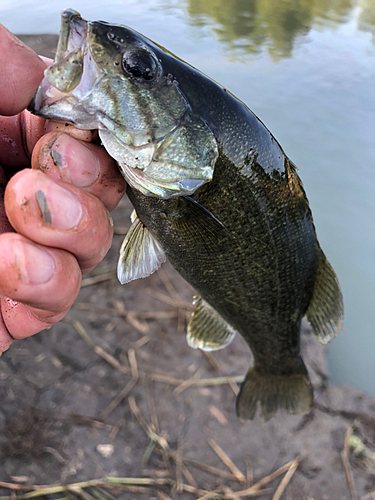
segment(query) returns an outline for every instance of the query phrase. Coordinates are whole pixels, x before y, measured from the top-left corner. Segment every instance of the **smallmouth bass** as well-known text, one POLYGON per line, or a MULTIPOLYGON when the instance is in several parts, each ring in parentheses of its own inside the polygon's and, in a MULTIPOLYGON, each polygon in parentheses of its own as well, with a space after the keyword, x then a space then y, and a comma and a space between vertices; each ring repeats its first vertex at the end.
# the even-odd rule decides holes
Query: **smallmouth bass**
POLYGON ((307 371, 300 354, 300 333, 302 317, 306 316, 318 340, 325 345, 342 329, 343 304, 338 279, 318 243, 308 201, 296 168, 269 131, 247 106, 215 82, 166 50, 130 28, 101 22, 88 22, 72 9, 62 13, 62 27, 54 64, 48 69, 30 107, 33 112, 48 119, 68 122, 82 129, 97 129, 103 145, 116 161, 128 184, 127 194, 135 209, 131 226, 120 251, 118 274, 122 283, 152 274, 167 257, 177 271, 196 289, 195 308, 188 326, 187 340, 191 347, 212 350, 226 347, 238 331, 244 338, 252 351, 254 360, 241 387, 236 406, 238 416, 243 420, 254 418, 258 406, 262 416, 269 420, 278 410, 303 415, 311 410, 313 393, 307 371))

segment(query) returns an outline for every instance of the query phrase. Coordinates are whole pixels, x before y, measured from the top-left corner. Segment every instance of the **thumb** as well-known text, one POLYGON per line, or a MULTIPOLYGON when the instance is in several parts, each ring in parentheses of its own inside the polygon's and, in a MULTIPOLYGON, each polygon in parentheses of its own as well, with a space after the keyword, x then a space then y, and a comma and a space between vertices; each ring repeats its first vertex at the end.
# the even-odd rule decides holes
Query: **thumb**
POLYGON ((29 105, 36 90, 43 77, 43 73, 46 65, 38 55, 0 24, 0 115, 14 115, 20 112, 29 105))

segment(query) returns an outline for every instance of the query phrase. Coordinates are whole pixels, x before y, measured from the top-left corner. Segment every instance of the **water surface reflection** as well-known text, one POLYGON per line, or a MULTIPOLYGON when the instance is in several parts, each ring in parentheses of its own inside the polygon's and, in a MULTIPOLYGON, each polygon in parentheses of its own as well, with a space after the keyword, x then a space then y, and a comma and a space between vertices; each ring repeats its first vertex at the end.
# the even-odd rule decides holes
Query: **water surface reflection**
POLYGON ((352 15, 355 8, 359 8, 358 26, 361 30, 375 32, 375 0, 363 0, 359 6, 352 0, 243 0, 186 0, 186 7, 189 17, 188 22, 199 27, 209 26, 216 35, 219 41, 224 44, 231 54, 236 57, 241 57, 245 53, 258 54, 265 48, 274 60, 291 56, 294 46, 302 42, 313 26, 317 29, 327 28, 332 29, 337 25, 347 22, 352 15))

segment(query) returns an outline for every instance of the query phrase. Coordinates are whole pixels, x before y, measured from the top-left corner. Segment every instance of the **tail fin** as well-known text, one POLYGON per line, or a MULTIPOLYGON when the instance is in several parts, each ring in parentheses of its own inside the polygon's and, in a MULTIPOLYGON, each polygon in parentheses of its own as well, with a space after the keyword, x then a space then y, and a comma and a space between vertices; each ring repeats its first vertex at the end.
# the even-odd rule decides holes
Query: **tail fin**
POLYGON ((260 373, 256 366, 250 368, 242 385, 236 401, 236 408, 237 416, 242 420, 254 419, 258 402, 259 402, 261 415, 265 420, 269 420, 278 411, 283 411, 292 414, 305 414, 311 411, 313 398, 313 390, 305 366, 302 365, 301 370, 295 373, 288 375, 272 375, 260 373))

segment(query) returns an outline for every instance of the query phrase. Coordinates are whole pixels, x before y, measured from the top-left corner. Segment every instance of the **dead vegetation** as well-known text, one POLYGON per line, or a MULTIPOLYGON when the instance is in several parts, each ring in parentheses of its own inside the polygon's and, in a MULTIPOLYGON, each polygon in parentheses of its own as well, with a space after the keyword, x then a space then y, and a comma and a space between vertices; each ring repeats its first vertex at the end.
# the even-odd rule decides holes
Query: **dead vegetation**
MULTIPOLYGON (((141 282, 137 303, 133 296, 126 300, 116 280, 114 264, 104 264, 84 278, 80 297, 63 323, 74 336, 74 346, 85 346, 85 357, 91 352, 93 361, 82 367, 69 367, 69 354, 56 358, 52 345, 35 357, 35 371, 38 364, 50 359, 54 369, 66 370, 64 377, 75 377, 81 369, 87 390, 95 389, 95 383, 90 378, 90 367, 102 363, 108 373, 111 390, 103 389, 105 403, 98 412, 68 411, 57 403, 53 413, 44 412, 40 407, 11 414, 5 425, 5 440, 0 441, 0 454, 3 463, 12 457, 20 457, 27 463, 36 463, 48 455, 62 471, 60 483, 37 485, 34 476, 25 474, 5 476, 0 463, 0 486, 4 493, 0 500, 19 500, 44 497, 53 500, 111 500, 115 498, 192 499, 221 499, 264 498, 268 500, 337 499, 329 496, 301 496, 291 487, 296 473, 303 478, 306 470, 319 471, 319 467, 308 464, 312 459, 303 447, 289 448, 289 444, 277 444, 285 451, 270 462, 250 460, 245 445, 241 449, 241 464, 235 451, 243 443, 229 444, 217 438, 227 434, 240 425, 234 416, 234 400, 250 357, 246 351, 246 364, 234 363, 230 370, 223 363, 222 355, 199 353, 200 364, 191 363, 183 377, 177 369, 182 360, 176 352, 174 364, 157 360, 156 345, 169 340, 166 329, 182 337, 192 310, 191 303, 184 294, 179 293, 168 273, 162 269, 154 276, 152 288, 147 281, 141 282), (65 470, 70 459, 66 449, 67 429, 71 426, 89 429, 93 437, 104 436, 105 443, 97 445, 96 452, 106 458, 115 455, 114 446, 131 421, 137 428, 133 428, 135 447, 142 448, 140 461, 131 464, 134 474, 125 477, 121 474, 95 475, 93 479, 81 481, 68 481, 79 469, 65 470), (206 418, 212 422, 195 452, 190 451, 184 435, 184 427, 200 416, 189 417, 190 400, 211 396, 204 405, 200 425, 206 425, 206 418), (178 421, 178 432, 159 420, 168 405, 169 422, 178 421), (123 337, 115 333, 124 326, 132 334, 123 337), (225 400, 230 402, 230 412, 225 411, 225 400), (212 391, 218 391, 218 399, 211 398, 212 391)), ((357 463, 364 453, 358 436, 368 435, 358 423, 354 430, 350 427, 345 439, 338 438, 340 448, 337 453, 342 469, 340 473, 350 500, 373 500, 375 495, 370 488, 365 495, 358 496, 352 465, 352 449, 359 450, 356 457, 357 463)), ((315 413, 292 427, 289 436, 304 432, 314 425, 316 413, 326 413, 326 418, 355 418, 355 413, 348 414, 317 404, 315 413)), ((24 379, 37 386, 44 384, 32 370, 24 379)), ((374 448, 366 444, 366 456, 360 463, 371 464, 374 448)), ((18 356, 31 356, 26 347, 16 347, 18 356)), ((268 427, 270 436, 276 434, 274 423, 268 427)), ((256 436, 249 436, 248 443, 255 442, 256 436)), ((8 392, 2 402, 12 397, 8 392)))
MULTIPOLYGON (((112 319, 118 317, 129 323, 141 336, 127 351, 127 364, 119 361, 107 347, 96 343, 80 320, 69 315, 64 321, 72 325, 80 337, 107 363, 122 374, 130 376, 128 381, 106 408, 95 418, 75 413, 59 414, 53 418, 54 422, 70 423, 107 431, 111 440, 115 439, 123 423, 119 421, 112 425, 105 423, 111 414, 125 399, 135 420, 147 436, 149 442, 140 465, 143 475, 139 477, 108 477, 67 484, 35 485, 29 484, 30 476, 12 476, 14 482, 0 481, 0 488, 11 491, 9 495, 0 496, 0 500, 22 500, 44 497, 61 500, 113 500, 115 496, 125 492, 148 495, 163 500, 174 498, 180 493, 185 492, 198 499, 226 499, 257 498, 273 492, 273 500, 280 500, 302 457, 298 457, 254 483, 251 462, 247 462, 247 469, 244 473, 236 466, 228 455, 212 438, 208 443, 223 463, 221 468, 185 458, 182 446, 172 447, 168 441, 168 435, 161 433, 153 393, 153 383, 157 382, 174 387, 172 394, 177 398, 187 389, 212 386, 229 385, 236 395, 238 391, 237 383, 242 382, 243 376, 222 376, 203 378, 200 369, 187 379, 182 379, 168 374, 148 372, 138 368, 137 355, 142 357, 141 349, 147 345, 150 339, 147 320, 175 319, 179 330, 186 328, 186 319, 191 315, 192 305, 182 300, 165 272, 161 269, 159 276, 167 292, 149 291, 149 295, 173 308, 166 310, 137 312, 126 310, 122 301, 115 301, 115 307, 110 309, 98 307, 90 303, 76 302, 74 308, 80 311, 88 311, 93 315, 112 319), (150 421, 142 414, 131 392, 141 379, 147 388, 147 403, 150 421), (197 469, 221 479, 221 486, 209 491, 198 484, 193 475, 197 469), (152 453, 159 457, 159 468, 146 469, 152 453), (281 481, 276 481, 281 476, 281 481)), ((3 456, 31 454, 34 458, 50 452, 63 464, 65 460, 58 450, 46 445, 52 434, 52 420, 37 413, 21 414, 15 426, 14 419, 9 427, 11 433, 3 450, 3 456)), ((83 287, 114 280, 114 270, 105 267, 101 270, 96 270, 83 280, 83 287)), ((228 424, 228 420, 219 408, 211 404, 209 411, 224 428, 228 424)), ((204 353, 214 371, 220 371, 219 365, 212 353, 204 353)), ((111 453, 111 445, 107 445, 107 452, 111 453)), ((106 330, 111 328, 109 319, 106 330)))

